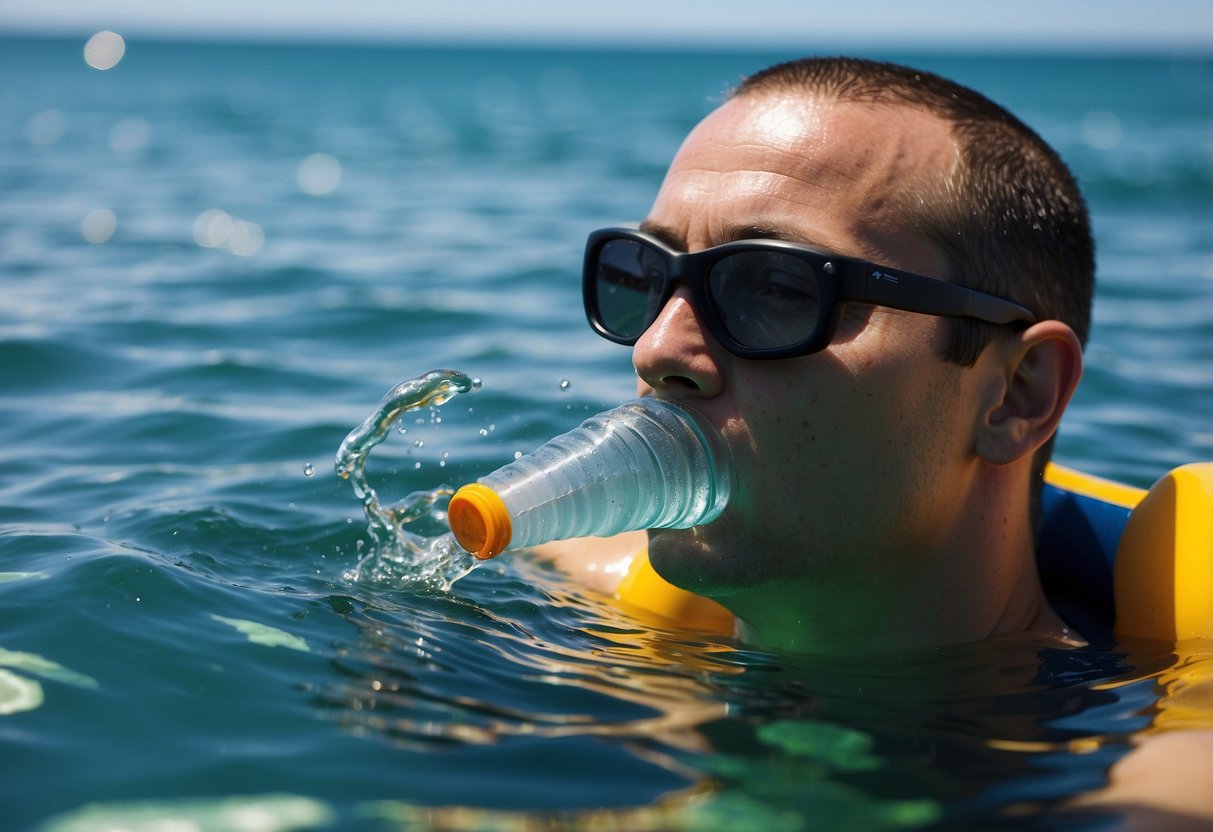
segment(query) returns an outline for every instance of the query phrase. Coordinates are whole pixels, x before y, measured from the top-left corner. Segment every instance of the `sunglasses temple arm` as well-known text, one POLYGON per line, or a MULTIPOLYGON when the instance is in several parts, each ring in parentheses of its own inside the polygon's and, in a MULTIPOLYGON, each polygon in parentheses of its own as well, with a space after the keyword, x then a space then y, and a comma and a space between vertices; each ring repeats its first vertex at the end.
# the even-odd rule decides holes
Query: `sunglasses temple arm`
POLYGON ((951 317, 969 317, 996 324, 1009 324, 1018 322, 1035 323, 1037 319, 1028 309, 1016 303, 953 283, 887 268, 877 267, 867 263, 855 263, 848 270, 843 286, 846 299, 887 306, 913 312, 951 317))

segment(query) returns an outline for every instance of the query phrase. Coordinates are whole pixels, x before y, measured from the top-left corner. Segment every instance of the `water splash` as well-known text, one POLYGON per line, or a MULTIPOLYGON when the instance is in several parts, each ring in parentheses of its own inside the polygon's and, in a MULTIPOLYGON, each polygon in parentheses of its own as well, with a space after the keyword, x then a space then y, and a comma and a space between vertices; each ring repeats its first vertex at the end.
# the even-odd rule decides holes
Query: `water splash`
POLYGON ((411 525, 421 527, 442 517, 436 506, 452 494, 453 489, 446 485, 430 491, 414 492, 395 504, 383 506, 366 478, 366 466, 371 450, 386 439, 396 422, 406 413, 425 407, 437 408, 458 394, 468 392, 478 386, 471 378, 455 370, 434 370, 416 378, 400 383, 383 397, 374 413, 344 439, 336 455, 335 468, 337 475, 351 482, 355 495, 362 504, 368 523, 371 547, 348 576, 353 580, 392 581, 445 590, 479 563, 461 548, 450 533, 431 535, 406 528, 411 525))

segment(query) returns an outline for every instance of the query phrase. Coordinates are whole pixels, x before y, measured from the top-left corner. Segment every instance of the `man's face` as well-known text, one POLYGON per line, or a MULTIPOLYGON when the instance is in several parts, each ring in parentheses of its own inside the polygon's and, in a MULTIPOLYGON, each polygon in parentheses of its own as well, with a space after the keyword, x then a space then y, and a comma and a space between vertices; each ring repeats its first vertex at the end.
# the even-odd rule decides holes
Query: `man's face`
MULTIPOLYGON (((741 488, 718 522, 689 531, 650 531, 650 554, 657 570, 678 585, 718 597, 744 619, 748 611, 798 587, 835 588, 839 605, 847 602, 847 588, 865 582, 910 580, 934 541, 940 521, 954 502, 972 455, 974 381, 963 369, 938 357, 943 331, 942 319, 879 307, 848 304, 832 344, 820 353, 793 359, 757 361, 734 358, 709 335, 681 286, 633 350, 641 392, 684 401, 708 415, 727 437, 736 458, 741 488)), ((948 276, 942 253, 903 220, 896 207, 925 183, 945 181, 957 155, 948 127, 933 117, 912 109, 761 95, 731 100, 704 120, 687 139, 672 164, 644 226, 676 247, 695 251, 737 239, 771 236, 931 276, 948 276)))

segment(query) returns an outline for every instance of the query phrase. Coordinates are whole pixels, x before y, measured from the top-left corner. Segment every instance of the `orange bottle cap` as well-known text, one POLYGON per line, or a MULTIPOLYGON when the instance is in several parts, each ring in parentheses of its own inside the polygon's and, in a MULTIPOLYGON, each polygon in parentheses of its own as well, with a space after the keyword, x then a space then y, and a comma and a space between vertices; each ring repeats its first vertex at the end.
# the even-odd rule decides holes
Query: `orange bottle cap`
POLYGON ((511 539, 512 531, 509 513, 501 497, 489 487, 479 483, 472 483, 462 487, 452 496, 448 508, 448 523, 459 545, 479 559, 488 559, 496 556, 506 549, 511 539))

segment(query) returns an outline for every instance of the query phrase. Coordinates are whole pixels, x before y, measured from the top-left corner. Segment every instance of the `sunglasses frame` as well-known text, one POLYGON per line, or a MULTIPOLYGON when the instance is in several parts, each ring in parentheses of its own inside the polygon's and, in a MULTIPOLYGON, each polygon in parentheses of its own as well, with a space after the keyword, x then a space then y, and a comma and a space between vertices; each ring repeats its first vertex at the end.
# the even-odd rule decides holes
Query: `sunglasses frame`
POLYGON ((836 255, 810 246, 779 240, 757 239, 732 242, 691 253, 676 251, 656 236, 634 228, 614 227, 592 231, 587 240, 582 278, 583 300, 588 322, 596 333, 616 343, 633 346, 654 321, 650 320, 636 337, 616 335, 603 324, 597 300, 597 265, 602 247, 614 240, 628 240, 655 249, 664 256, 667 267, 655 313, 659 316, 680 281, 689 286, 696 309, 714 338, 732 354, 746 359, 778 359, 807 355, 824 349, 832 340, 841 312, 841 304, 848 301, 884 306, 917 313, 949 317, 968 317, 998 325, 1031 325, 1039 319, 1021 304, 946 281, 875 264, 861 259, 836 255), (725 257, 754 250, 788 254, 808 262, 817 280, 820 293, 816 318, 804 339, 778 348, 754 348, 738 342, 726 329, 715 301, 707 287, 707 278, 713 266, 725 257))

